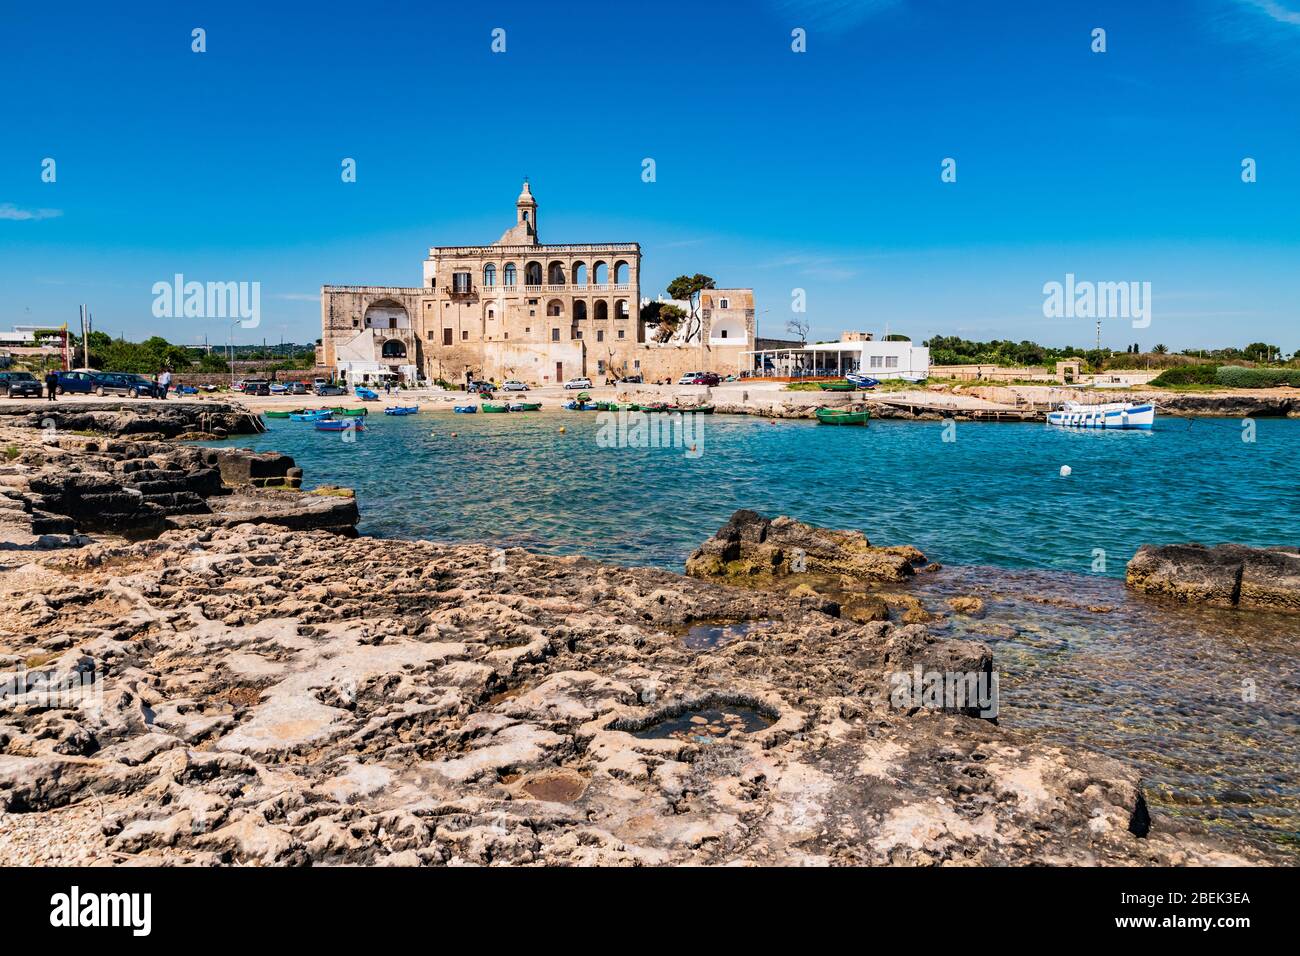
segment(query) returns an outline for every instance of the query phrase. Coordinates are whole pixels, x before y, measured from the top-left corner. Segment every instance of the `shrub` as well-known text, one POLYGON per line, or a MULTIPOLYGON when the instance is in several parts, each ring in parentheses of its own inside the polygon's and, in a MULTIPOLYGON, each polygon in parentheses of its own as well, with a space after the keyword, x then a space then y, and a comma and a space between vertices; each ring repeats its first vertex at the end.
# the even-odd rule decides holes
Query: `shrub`
POLYGON ((1195 365, 1183 365, 1164 370, 1151 384, 1155 386, 1211 385, 1216 383, 1216 376, 1219 366, 1212 364, 1199 364, 1195 365))
POLYGON ((1235 388, 1263 388, 1287 385, 1300 386, 1300 370, 1280 368, 1250 368, 1238 366, 1220 366, 1215 377, 1217 384, 1235 388))

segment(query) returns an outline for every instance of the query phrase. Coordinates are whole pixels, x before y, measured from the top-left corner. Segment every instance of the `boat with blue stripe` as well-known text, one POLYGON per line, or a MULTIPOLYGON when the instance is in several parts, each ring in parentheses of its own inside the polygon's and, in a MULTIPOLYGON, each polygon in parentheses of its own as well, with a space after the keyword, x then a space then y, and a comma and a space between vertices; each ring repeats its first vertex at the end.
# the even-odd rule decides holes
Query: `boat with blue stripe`
POLYGON ((1137 404, 1126 402, 1115 402, 1099 404, 1086 404, 1075 402, 1066 402, 1061 408, 1048 412, 1047 424, 1060 427, 1149 430, 1154 426, 1155 408, 1152 404, 1137 404))

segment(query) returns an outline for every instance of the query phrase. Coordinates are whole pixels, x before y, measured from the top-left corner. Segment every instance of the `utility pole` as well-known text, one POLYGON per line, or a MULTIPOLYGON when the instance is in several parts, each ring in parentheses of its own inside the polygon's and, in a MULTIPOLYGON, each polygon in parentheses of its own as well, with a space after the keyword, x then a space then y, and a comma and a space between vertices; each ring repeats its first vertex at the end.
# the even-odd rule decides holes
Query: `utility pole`
POLYGON ((1101 319, 1099 314, 1096 321, 1096 350, 1101 351, 1101 319))

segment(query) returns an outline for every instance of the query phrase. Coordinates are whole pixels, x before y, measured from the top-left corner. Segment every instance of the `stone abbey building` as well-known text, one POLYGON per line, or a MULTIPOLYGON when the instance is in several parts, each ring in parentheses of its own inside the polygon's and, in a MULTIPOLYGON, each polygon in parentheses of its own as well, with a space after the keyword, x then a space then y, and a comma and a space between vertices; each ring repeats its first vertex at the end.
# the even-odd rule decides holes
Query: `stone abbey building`
POLYGON ((352 383, 373 382, 394 374, 409 383, 445 381, 457 385, 468 378, 518 379, 533 385, 555 384, 583 374, 596 381, 640 374, 648 381, 677 377, 688 371, 707 370, 727 374, 747 368, 745 351, 753 348, 755 324, 752 289, 706 290, 699 300, 700 323, 660 342, 640 318, 641 249, 638 243, 543 244, 539 241, 538 205, 526 180, 516 203, 514 224, 492 245, 431 247, 420 287, 322 286, 322 340, 318 362, 352 383))

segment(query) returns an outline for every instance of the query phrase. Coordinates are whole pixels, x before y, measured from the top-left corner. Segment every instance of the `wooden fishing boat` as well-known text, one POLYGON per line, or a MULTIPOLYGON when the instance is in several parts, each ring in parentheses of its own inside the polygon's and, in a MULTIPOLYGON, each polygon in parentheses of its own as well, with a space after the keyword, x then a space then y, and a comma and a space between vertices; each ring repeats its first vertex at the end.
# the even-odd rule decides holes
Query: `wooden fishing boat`
POLYGON ((298 422, 316 422, 330 419, 332 412, 328 409, 320 409, 289 414, 290 420, 298 422))
POLYGON ((272 419, 288 419, 291 414, 301 414, 306 410, 302 409, 298 409, 291 411, 267 411, 263 412, 264 417, 272 419))
POLYGON ((856 390, 856 386, 851 381, 843 380, 844 381, 820 382, 816 383, 819 389, 826 391, 843 392, 856 390))
POLYGON ((484 402, 481 407, 484 413, 508 413, 510 409, 509 405, 505 404, 498 405, 496 404, 491 404, 484 402))
POLYGON ((825 407, 816 409, 815 413, 818 423, 828 425, 866 425, 869 420, 869 410, 855 411, 830 409, 825 407))
POLYGON ((874 388, 880 384, 878 379, 863 374, 859 372, 851 372, 845 374, 845 380, 857 389, 861 390, 874 388))
POLYGON ((466 406, 454 406, 454 412, 462 414, 473 414, 477 413, 477 406, 471 405, 466 406))
POLYGON ((518 412, 539 411, 542 406, 542 402, 516 402, 509 405, 510 412, 518 412))
POLYGON ((418 406, 393 406, 384 408, 384 413, 387 415, 404 416, 417 414, 419 410, 418 406))
POLYGON ((687 413, 710 415, 714 413, 716 407, 712 404, 703 404, 705 405, 687 406, 680 407, 676 410, 687 413))
POLYGON ((314 426, 316 430, 326 432, 342 432, 351 430, 360 431, 364 430, 366 427, 363 422, 357 421, 344 421, 328 419, 315 421, 314 426))
POLYGON ((353 390, 356 397, 364 401, 378 401, 378 393, 370 389, 358 386, 353 390))
POLYGON ((335 416, 349 416, 353 417, 366 416, 368 413, 368 409, 362 408, 352 408, 336 407, 331 410, 335 416))

